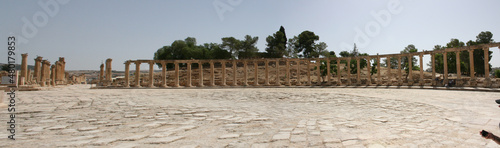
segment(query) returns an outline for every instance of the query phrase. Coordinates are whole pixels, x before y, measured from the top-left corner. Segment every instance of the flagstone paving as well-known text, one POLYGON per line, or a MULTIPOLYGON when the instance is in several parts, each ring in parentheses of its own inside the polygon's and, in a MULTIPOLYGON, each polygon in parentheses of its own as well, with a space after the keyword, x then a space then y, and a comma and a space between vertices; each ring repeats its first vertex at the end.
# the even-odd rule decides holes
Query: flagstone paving
MULTIPOLYGON (((268 88, 226 89, 89 89, 89 85, 74 85, 65 87, 59 87, 44 91, 18 92, 15 141, 7 139, 8 131, 0 132, 0 147, 183 147, 187 148, 208 147, 240 147, 249 148, 272 147, 426 147, 497 147, 494 142, 481 138, 478 133, 482 128, 499 135, 500 110, 495 103, 494 99, 500 99, 500 93, 486 92, 403 89, 341 88, 268 88)), ((0 121, 6 123, 9 118, 6 109, 2 109, 0 121)), ((7 129, 7 124, 1 124, 3 129, 7 129)))

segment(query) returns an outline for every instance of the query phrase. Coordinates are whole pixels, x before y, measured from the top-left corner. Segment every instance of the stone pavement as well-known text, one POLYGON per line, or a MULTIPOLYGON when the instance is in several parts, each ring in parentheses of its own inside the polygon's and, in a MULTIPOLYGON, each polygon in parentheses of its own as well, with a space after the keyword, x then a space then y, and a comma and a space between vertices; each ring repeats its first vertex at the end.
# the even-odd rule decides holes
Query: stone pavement
MULTIPOLYGON (((103 90, 89 89, 89 85, 74 85, 65 87, 59 87, 44 91, 18 92, 16 141, 7 139, 7 131, 0 132, 0 147, 176 147, 191 148, 202 147, 237 147, 250 148, 273 147, 455 147, 497 147, 494 142, 481 138, 478 133, 482 128, 499 135, 500 110, 495 103, 494 99, 500 99, 500 93, 485 92, 403 89, 340 88, 258 88, 236 89, 110 89, 103 90)), ((7 129, 8 115, 6 109, 2 109, 0 119, 3 129, 7 129)))

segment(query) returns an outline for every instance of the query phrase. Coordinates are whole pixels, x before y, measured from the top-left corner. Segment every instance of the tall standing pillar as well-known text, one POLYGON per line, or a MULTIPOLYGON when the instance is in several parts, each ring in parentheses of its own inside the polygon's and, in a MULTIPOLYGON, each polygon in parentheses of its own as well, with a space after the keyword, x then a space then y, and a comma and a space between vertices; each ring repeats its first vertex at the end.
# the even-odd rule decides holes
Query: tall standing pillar
POLYGON ((56 66, 55 65, 51 65, 50 72, 51 70, 50 79, 50 85, 52 86, 56 86, 55 79, 56 79, 55 75, 56 77, 56 66))
POLYGON ((125 64, 125 82, 124 87, 126 88, 130 87, 129 80, 129 75, 130 75, 129 71, 130 61, 127 61, 123 64, 125 64))
POLYGON ((357 79, 356 77, 357 81, 356 80, 357 84, 357 85, 361 85, 360 74, 361 71, 360 66, 360 58, 356 58, 357 63, 356 64, 357 68, 356 72, 357 70, 357 79))
POLYGON ((162 61, 164 62, 161 62, 162 68, 161 80, 162 82, 161 87, 165 88, 169 86, 167 86, 166 69, 166 62, 162 61))
POLYGON ((100 85, 105 85, 103 84, 104 76, 104 64, 101 64, 100 66, 99 81, 100 85))
POLYGON ((222 83, 219 85, 223 86, 226 86, 226 62, 227 61, 223 60, 220 62, 222 65, 222 83))
POLYGON ((388 86, 392 85, 392 79, 391 74, 392 76, 391 68, 392 70, 391 63, 391 58, 393 57, 386 57, 387 63, 386 61, 387 65, 387 78, 388 76, 387 80, 388 80, 387 84, 388 86))
POLYGON ((296 60, 297 66, 297 77, 296 86, 300 86, 301 85, 300 78, 300 60, 296 60))
POLYGON ((435 58, 435 54, 433 53, 431 53, 431 57, 432 69, 432 79, 431 81, 433 86, 435 86, 437 84, 436 77, 436 72, 435 67, 436 69, 435 58))
POLYGON ((237 68, 236 70, 237 66, 236 64, 237 64, 236 60, 233 60, 233 66, 232 64, 233 70, 233 82, 232 86, 237 86, 237 68))
POLYGON ((443 73, 444 78, 443 85, 446 84, 448 84, 448 70, 447 57, 447 53, 446 50, 443 54, 443 58, 444 70, 444 75, 443 73))
POLYGON ((191 84, 192 80, 191 78, 192 76, 191 72, 192 70, 192 64, 193 63, 189 62, 187 64, 187 80, 186 87, 192 87, 192 82, 191 84))
POLYGON ((243 61, 244 67, 244 77, 243 86, 248 86, 248 81, 247 83, 248 80, 248 76, 247 78, 248 74, 248 70, 247 65, 248 65, 247 60, 245 60, 243 61))
POLYGON ((402 70, 401 60, 401 56, 398 56, 398 85, 402 85, 402 74, 401 70, 402 70))
POLYGON ((484 59, 485 75, 484 73, 485 79, 485 83, 484 87, 491 87, 490 71, 489 64, 489 47, 483 47, 484 55, 484 59))
POLYGON ((408 67, 408 71, 409 69, 408 76, 409 80, 408 81, 408 85, 413 85, 413 81, 414 83, 412 76, 412 67, 413 69, 412 63, 413 65, 412 61, 413 55, 410 54, 408 57, 408 64, 409 62, 408 67))
POLYGON ((311 86, 312 85, 311 78, 311 70, 310 66, 311 64, 310 59, 307 59, 306 64, 307 62, 307 71, 308 85, 311 86))
POLYGON ((46 86, 46 78, 47 72, 46 72, 49 67, 47 66, 46 62, 49 62, 45 60, 42 60, 41 69, 40 82, 40 86, 42 87, 46 86))
POLYGON ((317 70, 316 68, 317 76, 317 84, 315 85, 321 85, 322 84, 321 79, 321 68, 320 70, 321 62, 319 58, 317 60, 316 58, 316 62, 317 70))
POLYGON ((280 72, 280 67, 279 69, 280 65, 279 67, 280 63, 280 61, 278 60, 276 60, 276 84, 277 86, 281 86, 279 74, 280 72))
POLYGON ((338 86, 342 85, 341 76, 340 60, 338 57, 337 60, 337 76, 338 82, 337 80, 337 85, 340 85, 338 86))
POLYGON ((174 79, 174 86, 172 87, 180 87, 179 82, 179 63, 175 61, 174 62, 174 67, 175 71, 174 75, 175 79, 174 77, 175 81, 174 79))
POLYGON ((475 72, 474 65, 474 61, 473 50, 468 50, 469 54, 470 75, 470 86, 471 86, 475 87, 476 85, 475 72))
POLYGON ((284 85, 288 86, 291 86, 290 79, 290 63, 289 59, 286 59, 286 84, 284 85))
POLYGON ((112 81, 112 63, 111 65, 112 59, 110 58, 109 57, 106 61, 106 77, 107 85, 111 85, 112 81))
POLYGON ((39 84, 41 83, 41 65, 43 57, 37 56, 37 58, 33 60, 35 60, 35 65, 33 77, 36 79, 34 81, 39 84))
POLYGON ((456 54, 456 61, 457 77, 456 84, 460 86, 462 85, 461 74, 461 66, 460 55, 460 51, 455 52, 456 54))
POLYGON ((381 75, 381 71, 380 66, 381 66, 380 61, 380 56, 377 56, 377 85, 381 85, 382 83, 381 75))
POLYGON ((371 64, 370 60, 371 60, 369 57, 365 60, 367 60, 367 84, 368 86, 371 85, 371 64))
POLYGON ((198 66, 199 72, 199 85, 197 86, 202 87, 204 86, 203 83, 203 65, 202 64, 204 63, 200 62, 198 64, 199 68, 198 66))
POLYGON ((423 66, 423 53, 420 53, 419 55, 419 59, 420 65, 419 63, 420 67, 420 76, 419 85, 423 86, 424 85, 424 81, 423 66))
POLYGON ((139 88, 140 86, 141 88, 140 77, 140 66, 141 62, 137 61, 135 61, 135 67, 136 65, 135 74, 135 87, 139 88))
POLYGON ((259 78, 258 80, 258 61, 254 60, 253 64, 254 62, 254 84, 252 85, 257 86, 259 85, 258 82, 259 78))
POLYGON ((351 59, 349 58, 347 58, 347 77, 348 81, 347 79, 347 85, 351 85, 351 76, 350 63, 351 59))
POLYGON ((332 85, 331 80, 331 72, 330 68, 331 64, 330 65, 331 60, 330 58, 326 58, 326 62, 327 76, 326 74, 327 85, 330 85, 328 86, 332 85))
POLYGON ((154 63, 155 62, 151 61, 149 63, 149 82, 148 87, 152 88, 153 86, 154 88, 154 80, 155 82, 154 77, 154 63))
POLYGON ((27 80, 28 75, 28 71, 27 60, 28 55, 26 52, 25 54, 21 54, 22 56, 21 70, 21 74, 18 85, 25 85, 28 79, 27 80))
POLYGON ((65 65, 66 63, 64 57, 59 57, 59 61, 60 67, 58 67, 57 66, 56 71, 59 71, 57 75, 58 76, 61 78, 55 78, 60 80, 62 84, 67 84, 65 69, 65 65))
POLYGON ((210 86, 215 86, 215 72, 214 68, 215 70, 214 65, 214 61, 210 61, 210 76, 211 74, 210 81, 210 86))
POLYGON ((266 86, 270 85, 269 82, 269 63, 268 65, 269 61, 267 59, 263 62, 265 62, 265 84, 266 86))
POLYGON ((226 86, 226 61, 224 60, 221 61, 222 67, 222 81, 221 86, 226 86))

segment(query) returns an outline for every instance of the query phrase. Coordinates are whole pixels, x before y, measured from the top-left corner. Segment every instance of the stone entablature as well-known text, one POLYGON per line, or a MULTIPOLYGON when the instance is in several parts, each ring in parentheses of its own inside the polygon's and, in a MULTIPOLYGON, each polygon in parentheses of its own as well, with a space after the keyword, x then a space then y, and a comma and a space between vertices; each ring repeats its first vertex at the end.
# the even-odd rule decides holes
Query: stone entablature
MULTIPOLYGON (((119 85, 119 87, 131 87, 129 65, 133 62, 136 66, 133 82, 136 88, 141 87, 140 82, 140 64, 149 64, 149 68, 148 83, 145 87, 151 88, 156 86, 165 88, 170 87, 180 87, 179 79, 180 75, 179 69, 179 64, 187 64, 186 73, 186 78, 184 87, 192 87, 192 64, 197 63, 199 72, 198 77, 199 82, 197 87, 204 87, 203 82, 203 64, 210 64, 210 69, 209 86, 222 86, 227 86, 226 64, 232 64, 232 81, 231 86, 248 86, 248 67, 249 63, 253 63, 254 73, 254 79, 253 86, 281 86, 282 84, 280 77, 285 75, 284 86, 297 86, 306 85, 311 86, 316 85, 325 86, 334 85, 338 86, 343 85, 351 86, 370 85, 385 85, 389 86, 394 85, 399 86, 406 85, 410 86, 414 85, 425 86, 423 85, 438 86, 439 82, 435 81, 436 73, 434 59, 436 53, 442 53, 444 62, 447 63, 447 53, 455 51, 457 58, 461 51, 468 51, 470 63, 470 80, 462 79, 460 68, 460 58, 457 59, 457 72, 456 81, 457 86, 462 86, 477 87, 477 79, 475 75, 474 68, 473 49, 483 49, 485 57, 485 75, 482 87, 493 87, 489 75, 489 67, 488 52, 491 47, 500 47, 500 43, 486 44, 455 48, 449 48, 438 51, 426 51, 403 54, 397 54, 375 55, 355 57, 337 58, 292 59, 281 58, 279 59, 251 59, 229 60, 131 60, 125 61, 125 81, 123 85, 119 85), (345 70, 337 65, 337 71, 341 73, 336 75, 336 79, 332 77, 332 73, 329 68, 326 68, 326 83, 321 82, 322 77, 320 68, 315 69, 316 76, 311 75, 311 69, 320 66, 321 61, 327 61, 327 67, 330 67, 330 61, 339 65, 343 60, 349 65, 351 59, 357 60, 357 74, 350 74, 350 65, 345 70), (383 80, 380 72, 373 76, 370 75, 371 65, 370 60, 375 59, 377 62, 377 69, 380 69, 381 58, 396 58, 398 62, 397 71, 397 76, 394 77, 390 75, 393 69, 389 68, 387 70, 389 74, 387 80, 383 80), (414 82, 412 69, 409 71, 408 80, 405 84, 402 74, 401 62, 402 57, 406 57, 411 58, 418 55, 420 68, 418 81, 414 82), (432 62, 432 79, 424 79, 423 68, 423 55, 430 55, 432 62), (307 75, 300 75, 300 73, 296 76, 298 80, 293 85, 290 81, 291 73, 291 65, 296 67, 297 72, 303 66, 307 67, 307 75), (174 84, 167 87, 166 70, 166 64, 174 64, 174 84), (155 86, 153 67, 156 63, 161 64, 162 70, 160 84, 155 86), (265 64, 265 70, 264 83, 258 83, 258 64, 265 64), (361 77, 360 60, 367 60, 367 66, 366 70, 368 73, 365 77, 361 77), (242 75, 237 73, 238 64, 243 64, 243 80, 239 85, 237 82, 237 75, 242 75), (222 68, 221 75, 216 77, 214 69, 214 64, 220 64, 222 68), (270 84, 270 74, 274 73, 276 76, 275 84, 270 84), (269 64, 274 64, 276 68, 274 72, 270 71, 269 64), (215 85, 215 79, 221 80, 220 85, 215 85), (315 85, 312 81, 311 77, 317 77, 315 85), (280 66, 285 66, 285 72, 280 71, 280 66), (308 78, 306 82, 299 80, 304 77, 308 78), (342 76, 341 72, 346 72, 346 76, 342 76), (286 63, 285 65, 280 63, 286 63)), ((111 58, 106 61, 106 80, 110 81, 111 71, 111 58)), ((443 80, 440 84, 445 84, 449 81, 447 64, 444 64, 443 80)), ((101 73, 100 80, 104 75, 104 66, 101 64, 101 73)), ((110 82, 102 84, 101 86, 109 86, 110 82)), ((412 60, 409 60, 409 65, 412 65, 412 60)), ((390 63, 386 67, 391 67, 390 63)))

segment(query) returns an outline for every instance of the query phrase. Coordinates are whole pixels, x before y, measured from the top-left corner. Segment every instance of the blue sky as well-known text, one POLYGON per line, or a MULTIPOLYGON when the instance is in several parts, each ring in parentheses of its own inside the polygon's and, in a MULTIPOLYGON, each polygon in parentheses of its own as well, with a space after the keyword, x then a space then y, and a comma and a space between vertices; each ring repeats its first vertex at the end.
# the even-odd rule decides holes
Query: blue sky
MULTIPOLYGON (((319 42, 326 42, 329 50, 339 53, 354 43, 358 44, 359 51, 371 54, 385 54, 398 53, 408 45, 413 44, 420 50, 432 50, 434 45, 445 45, 453 37, 465 42, 472 40, 482 31, 492 31, 495 41, 500 41, 500 0, 481 0, 477 1, 453 0, 432 1, 428 0, 376 0, 372 1, 350 0, 317 0, 313 1, 299 0, 292 1, 286 0, 148 0, 141 1, 132 0, 4 0, 0 2, 0 38, 5 40, 12 35, 18 38, 17 43, 18 63, 20 63, 20 53, 29 53, 28 64, 33 65, 35 56, 39 55, 53 63, 60 57, 66 57, 66 70, 98 70, 101 62, 108 58, 113 58, 113 69, 124 70, 124 61, 131 59, 152 59, 155 51, 162 46, 169 45, 176 40, 182 40, 188 37, 196 37, 198 44, 214 42, 221 43, 221 38, 231 36, 242 40, 245 35, 259 36, 257 47, 263 52, 266 46, 265 38, 278 30, 281 25, 285 27, 288 39, 306 30, 315 32, 320 38, 319 42), (31 24, 36 31, 25 29, 31 24), (46 11, 44 4, 51 4, 46 11), (366 36, 363 41, 359 36, 366 36), (376 21, 381 17, 383 21, 376 21)), ((491 64, 495 67, 500 67, 500 49, 490 48, 494 52, 491 64)), ((4 42, 0 58, 0 63, 6 63, 7 44, 4 42)), ((428 63, 429 55, 423 62, 428 63)), ((141 68, 146 69, 147 65, 143 64, 141 68)))

